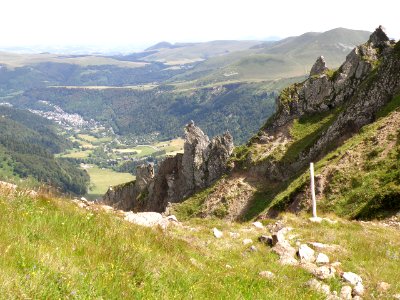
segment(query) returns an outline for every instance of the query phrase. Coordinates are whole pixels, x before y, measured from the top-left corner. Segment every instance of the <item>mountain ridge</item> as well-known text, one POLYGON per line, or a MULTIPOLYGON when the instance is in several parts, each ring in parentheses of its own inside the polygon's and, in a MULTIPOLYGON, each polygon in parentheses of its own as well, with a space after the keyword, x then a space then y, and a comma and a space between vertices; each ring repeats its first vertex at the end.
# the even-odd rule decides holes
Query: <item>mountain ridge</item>
MULTIPOLYGON (((200 205, 196 210, 198 215, 212 215, 216 213, 227 218, 245 219, 257 217, 261 213, 269 218, 275 216, 281 211, 295 207, 306 210, 310 204, 307 197, 295 198, 306 185, 298 185, 300 178, 307 178, 307 166, 310 161, 318 161, 344 143, 349 138, 357 134, 363 126, 374 122, 377 115, 400 91, 400 77, 399 42, 390 41, 379 26, 367 42, 357 47, 348 55, 346 60, 337 71, 327 70, 311 76, 303 82, 292 85, 283 90, 279 96, 277 112, 270 118, 258 134, 254 136, 246 146, 235 148, 233 160, 236 169, 227 177, 223 179, 197 199, 193 197, 188 200, 193 205, 200 205), (233 194, 242 196, 230 198, 233 194), (226 201, 220 201, 223 194, 226 201)), ((366 203, 359 202, 358 209, 366 203)), ((178 213, 180 204, 176 204, 178 213)))

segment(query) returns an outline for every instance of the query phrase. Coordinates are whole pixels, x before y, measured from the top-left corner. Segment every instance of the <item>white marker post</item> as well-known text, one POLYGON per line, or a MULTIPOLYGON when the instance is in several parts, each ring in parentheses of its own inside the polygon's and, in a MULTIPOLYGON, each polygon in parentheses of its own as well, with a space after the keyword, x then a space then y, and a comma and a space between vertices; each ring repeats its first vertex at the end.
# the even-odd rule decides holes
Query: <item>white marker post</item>
POLYGON ((317 218, 316 200, 315 192, 314 175, 314 164, 312 163, 310 163, 310 170, 311 184, 311 188, 312 206, 312 212, 313 218, 317 218))

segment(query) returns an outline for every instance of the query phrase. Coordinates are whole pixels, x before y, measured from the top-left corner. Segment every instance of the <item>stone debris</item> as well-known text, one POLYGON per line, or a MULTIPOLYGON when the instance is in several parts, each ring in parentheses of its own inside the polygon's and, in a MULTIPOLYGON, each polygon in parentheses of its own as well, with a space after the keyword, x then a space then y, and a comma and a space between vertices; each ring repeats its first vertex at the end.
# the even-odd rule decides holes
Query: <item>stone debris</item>
POLYGON ((24 189, 26 190, 20 189, 19 189, 17 185, 2 181, 0 181, 0 193, 6 195, 10 194, 22 196, 28 196, 34 198, 38 196, 38 194, 36 191, 32 190, 24 189))
POLYGON ((264 226, 261 222, 257 221, 255 222, 253 222, 252 225, 257 228, 260 229, 264 229, 264 226))
POLYGON ((311 262, 311 263, 315 261, 315 251, 309 247, 305 244, 301 244, 297 253, 299 257, 301 262, 311 262))
POLYGON ((365 291, 365 289, 362 283, 360 282, 356 282, 358 283, 354 286, 353 291, 353 296, 360 296, 360 297, 364 295, 365 291))
POLYGON ((292 230, 292 228, 287 227, 283 227, 283 228, 272 234, 272 239, 273 251, 279 255, 280 257, 280 263, 284 265, 295 265, 299 264, 295 257, 297 252, 295 248, 291 246, 288 240, 286 240, 285 235, 288 232, 292 230))
POLYGON ((342 279, 343 277, 344 281, 348 282, 352 285, 355 286, 358 282, 362 283, 362 278, 358 275, 354 273, 350 272, 345 272, 342 275, 342 279))
POLYGON ((143 226, 148 227, 150 227, 158 225, 159 223, 163 218, 163 217, 160 213, 152 212, 144 212, 140 213, 126 212, 124 220, 125 220, 132 223, 143 226))
POLYGON ((322 218, 320 217, 313 217, 309 218, 309 221, 313 223, 321 223, 322 222, 322 218))
POLYGON ((261 235, 258 239, 258 241, 268 246, 272 247, 273 245, 273 240, 271 236, 261 235))
POLYGON ((179 223, 179 222, 175 215, 170 215, 165 218, 169 221, 172 221, 178 223, 179 223))
POLYGON ((333 291, 332 294, 331 294, 328 296, 327 296, 326 300, 342 300, 341 298, 337 296, 337 292, 335 291, 333 291))
POLYGON ((347 300, 351 300, 352 298, 352 288, 350 286, 346 285, 342 287, 340 293, 340 299, 347 300))
POLYGON ((222 232, 216 228, 214 227, 212 230, 215 237, 216 238, 222 238, 223 236, 223 232, 222 232))
POLYGON ((314 275, 319 279, 323 280, 327 279, 332 278, 335 276, 336 270, 331 266, 321 266, 314 270, 314 275))
POLYGON ((326 284, 322 283, 316 279, 311 279, 305 284, 308 286, 312 289, 320 293, 322 293, 326 295, 326 296, 330 296, 330 287, 326 284))
POLYGON ((315 264, 310 262, 303 262, 299 265, 308 272, 314 274, 314 271, 319 267, 315 264))
POLYGON ((393 295, 393 299, 400 300, 400 292, 399 294, 395 294, 393 295))
POLYGON ((257 252, 258 250, 256 246, 254 245, 252 245, 249 249, 249 251, 253 252, 257 252))
POLYGON ((259 274, 259 276, 269 279, 273 279, 277 276, 275 274, 270 271, 261 271, 259 274))
POLYGON ((240 234, 236 232, 229 232, 229 236, 232 238, 236 239, 240 237, 240 234))
POLYGON ((318 253, 317 257, 315 262, 318 264, 328 264, 330 262, 329 258, 326 254, 322 253, 318 253))
POLYGON ((285 236, 288 232, 292 230, 292 228, 290 227, 284 227, 276 231, 272 234, 272 244, 275 245, 280 242, 282 242, 287 241, 285 236))
POLYGON ((252 244, 253 242, 253 240, 251 239, 245 239, 242 241, 243 245, 252 244))
POLYGON ((391 285, 389 283, 383 282, 379 282, 377 285, 377 290, 380 292, 384 293, 386 292, 390 289, 391 285))
POLYGON ((224 266, 228 269, 232 269, 233 267, 231 265, 227 264, 224 266))

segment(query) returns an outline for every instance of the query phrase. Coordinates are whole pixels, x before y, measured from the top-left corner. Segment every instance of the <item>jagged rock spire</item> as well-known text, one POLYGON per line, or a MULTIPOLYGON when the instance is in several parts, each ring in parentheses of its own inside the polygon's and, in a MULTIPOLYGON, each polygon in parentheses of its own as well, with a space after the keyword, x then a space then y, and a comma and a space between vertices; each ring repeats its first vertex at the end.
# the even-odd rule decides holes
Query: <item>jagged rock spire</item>
POLYGON ((389 39, 385 32, 385 30, 383 26, 381 24, 379 27, 375 29, 375 30, 371 35, 368 41, 370 43, 374 45, 375 46, 383 45, 387 44, 388 41, 389 43, 389 39))
POLYGON ((311 69, 310 74, 310 76, 318 75, 322 73, 328 69, 326 65, 326 64, 325 60, 323 56, 319 56, 311 69))

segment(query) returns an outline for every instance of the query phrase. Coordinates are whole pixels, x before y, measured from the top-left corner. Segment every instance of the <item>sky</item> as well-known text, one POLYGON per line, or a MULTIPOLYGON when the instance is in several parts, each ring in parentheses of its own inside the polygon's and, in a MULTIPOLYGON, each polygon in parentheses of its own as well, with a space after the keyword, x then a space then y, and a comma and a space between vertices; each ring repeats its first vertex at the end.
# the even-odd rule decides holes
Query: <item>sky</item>
POLYGON ((299 0, 229 0, 114 0, 110 1, 96 0, 0 0, 0 46, 55 45, 102 45, 110 48, 127 45, 143 48, 160 41, 179 42, 191 42, 227 39, 250 39, 265 40, 271 37, 284 37, 298 35, 310 31, 320 32, 339 27, 372 31, 379 25, 383 25, 391 38, 400 38, 399 5, 397 0, 363 1, 353 0, 299 0))

